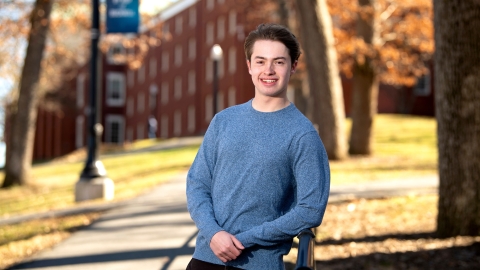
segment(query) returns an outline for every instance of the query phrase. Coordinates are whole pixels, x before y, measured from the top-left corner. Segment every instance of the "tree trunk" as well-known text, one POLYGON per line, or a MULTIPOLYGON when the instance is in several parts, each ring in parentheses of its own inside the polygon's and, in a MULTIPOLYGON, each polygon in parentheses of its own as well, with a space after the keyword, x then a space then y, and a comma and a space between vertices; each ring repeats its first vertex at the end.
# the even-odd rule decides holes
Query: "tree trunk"
POLYGON ((446 237, 460 235, 480 235, 480 88, 480 30, 480 4, 479 0, 445 1, 435 0, 434 5, 434 20, 436 51, 434 61, 435 70, 434 75, 436 114, 438 125, 439 172, 440 180, 437 225, 437 231, 440 236, 446 237))
MULTIPOLYGON (((351 115, 352 119, 352 126, 350 136, 350 144, 349 153, 353 155, 368 155, 372 154, 373 129, 374 119, 377 112, 378 94, 378 80, 377 75, 371 61, 368 57, 361 57, 360 59, 356 59, 353 70, 353 76, 352 111, 351 115)), ((359 6, 360 10, 358 15, 357 24, 357 37, 361 39, 368 45, 373 45, 379 42, 379 38, 378 23, 376 17, 376 0, 359 0, 359 6)))
POLYGON ((328 12, 326 0, 296 0, 298 15, 299 25, 308 74, 310 89, 310 102, 307 115, 310 115, 312 121, 318 128, 320 136, 325 146, 329 158, 335 160, 346 158, 345 119, 345 113, 343 99, 343 94, 336 53, 334 45, 333 31, 331 17, 328 12))
POLYGON ((36 0, 30 19, 31 27, 26 54, 19 87, 19 93, 17 107, 12 119, 12 128, 9 134, 10 138, 7 142, 8 159, 5 165, 5 178, 2 187, 8 187, 14 185, 25 185, 28 179, 31 167, 32 155, 37 112, 38 92, 38 85, 41 68, 41 63, 43 56, 49 25, 50 16, 53 0, 36 0))

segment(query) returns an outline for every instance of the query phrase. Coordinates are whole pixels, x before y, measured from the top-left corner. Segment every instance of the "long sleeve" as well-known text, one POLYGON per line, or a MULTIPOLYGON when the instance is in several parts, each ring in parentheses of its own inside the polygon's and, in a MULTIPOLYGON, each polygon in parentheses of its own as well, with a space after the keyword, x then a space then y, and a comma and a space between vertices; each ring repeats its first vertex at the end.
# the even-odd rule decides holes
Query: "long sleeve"
POLYGON ((245 247, 250 247, 256 244, 264 246, 276 245, 280 242, 290 239, 297 234, 303 229, 315 227, 321 224, 327 203, 330 186, 330 172, 326 152, 316 132, 309 132, 300 138, 292 147, 291 161, 296 184, 296 194, 297 200, 295 205, 290 211, 276 219, 262 224, 240 233, 236 236, 245 247))
POLYGON ((215 160, 215 134, 213 121, 206 133, 204 139, 195 159, 187 175, 187 206, 191 216, 199 230, 207 238, 209 242, 214 234, 222 230, 216 220, 213 208, 212 195, 211 193, 215 160))

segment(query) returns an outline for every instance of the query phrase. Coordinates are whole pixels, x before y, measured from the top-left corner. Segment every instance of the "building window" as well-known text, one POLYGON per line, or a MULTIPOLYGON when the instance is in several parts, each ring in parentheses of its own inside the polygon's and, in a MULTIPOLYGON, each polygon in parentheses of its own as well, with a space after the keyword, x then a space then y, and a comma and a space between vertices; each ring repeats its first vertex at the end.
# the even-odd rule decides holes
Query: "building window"
POLYGON ((75 141, 76 147, 77 149, 82 147, 85 145, 84 142, 84 124, 85 126, 84 116, 82 115, 78 115, 76 118, 76 122, 75 141))
POLYGON ((229 107, 232 106, 236 105, 236 92, 235 87, 231 86, 228 91, 228 105, 229 107))
POLYGON ((127 74, 128 78, 128 85, 129 87, 133 87, 134 85, 134 71, 130 69, 129 69, 127 74))
POLYGON ((144 134, 145 126, 143 123, 138 123, 137 128, 137 140, 141 140, 145 138, 144 134))
POLYGON ((123 73, 113 72, 109 72, 107 75, 107 91, 106 96, 107 94, 106 102, 108 106, 123 106, 125 102, 125 77, 123 73))
POLYGON ((162 27, 162 31, 164 39, 165 37, 167 40, 170 34, 170 27, 168 22, 165 22, 162 27))
POLYGON ((84 73, 80 73, 76 81, 76 92, 77 96, 76 99, 76 103, 78 108, 82 108, 84 106, 85 102, 84 103, 85 91, 85 75, 84 73))
POLYGON ((179 16, 177 18, 176 16, 175 25, 175 32, 178 36, 179 35, 182 33, 183 29, 183 17, 179 16))
POLYGON ((182 45, 177 45, 175 48, 175 58, 174 63, 175 61, 175 66, 181 66, 182 62, 182 45))
POLYGON ((212 97, 211 95, 207 95, 205 99, 205 120, 206 122, 210 122, 213 117, 213 106, 212 108, 213 102, 212 97))
POLYGON ((237 23, 237 15, 235 11, 233 10, 232 9, 229 13, 229 33, 230 35, 234 35, 236 33, 237 23))
POLYGON ((145 94, 143 93, 138 93, 137 100, 137 112, 139 113, 143 113, 145 108, 145 94))
POLYGON ((193 38, 192 37, 189 41, 188 50, 189 58, 190 60, 194 60, 196 56, 196 40, 193 38))
POLYGON ((224 4, 225 2, 225 0, 218 0, 219 5, 220 4, 224 4))
POLYGON ((163 82, 161 92, 162 90, 161 97, 161 103, 163 104, 167 104, 169 100, 169 86, 168 82, 163 82))
POLYGON ((154 111, 156 107, 156 102, 158 91, 158 87, 154 84, 150 86, 149 93, 150 93, 149 100, 149 107, 151 111, 154 111))
POLYGON ((111 45, 107 52, 107 61, 109 64, 116 65, 124 64, 126 59, 125 54, 126 56, 126 51, 124 47, 121 43, 116 43, 111 45))
POLYGON ((195 27, 197 23, 197 18, 196 9, 197 8, 193 7, 189 10, 189 23, 190 27, 195 27))
POLYGON ((162 138, 168 138, 168 116, 166 115, 162 115, 161 120, 161 131, 160 133, 162 138))
POLYGON ((105 141, 108 143, 122 144, 124 140, 123 134, 124 132, 124 117, 120 115, 107 115, 105 120, 106 124, 105 133, 105 141))
POLYGON ((206 3, 206 9, 210 11, 211 10, 215 7, 214 6, 215 0, 207 0, 206 3))
POLYGON ((128 97, 127 102, 127 116, 132 117, 134 114, 134 101, 132 97, 128 97))
POLYGON ((214 24, 212 22, 208 22, 206 26, 206 44, 209 45, 213 44, 214 40, 214 24))
POLYGON ((188 111, 188 126, 187 128, 189 133, 193 133, 195 130, 195 107, 193 106, 189 106, 188 111))
POLYGON ((195 74, 195 70, 190 70, 188 74, 188 93, 190 94, 194 94, 196 90, 195 74))
POLYGON ((180 136, 181 134, 181 127, 182 123, 181 118, 182 115, 180 110, 176 110, 174 114, 174 136, 180 136))
POLYGON ((143 83, 145 80, 145 67, 142 63, 142 65, 138 70, 138 81, 139 83, 143 83))
POLYGON ((174 86, 174 96, 177 100, 181 98, 182 96, 182 78, 180 76, 176 76, 178 77, 175 77, 174 86))
POLYGON ((220 41, 224 39, 225 35, 225 18, 222 16, 218 18, 217 23, 217 37, 220 41))
POLYGON ((236 58, 236 49, 235 47, 231 47, 229 50, 228 55, 228 69, 230 74, 234 74, 236 71, 236 65, 237 67, 236 58))
POLYGON ((157 61, 155 57, 153 57, 150 59, 149 68, 149 72, 150 78, 154 78, 157 74, 157 61))
POLYGON ((167 52, 163 52, 162 55, 162 68, 161 66, 162 72, 167 72, 169 68, 169 53, 167 52))
POLYGON ((431 92, 430 82, 431 78, 428 74, 418 78, 416 84, 414 88, 414 94, 417 96, 429 96, 431 92))

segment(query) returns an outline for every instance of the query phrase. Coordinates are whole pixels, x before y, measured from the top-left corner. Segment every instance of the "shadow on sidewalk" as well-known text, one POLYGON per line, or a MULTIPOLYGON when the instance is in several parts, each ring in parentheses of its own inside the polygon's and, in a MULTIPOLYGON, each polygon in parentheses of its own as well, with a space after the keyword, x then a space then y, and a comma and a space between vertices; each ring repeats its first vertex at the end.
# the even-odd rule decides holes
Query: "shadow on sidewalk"
POLYGON ((43 259, 31 262, 26 262, 13 266, 8 270, 21 269, 30 269, 54 267, 70 265, 104 263, 117 261, 129 261, 146 259, 157 258, 169 258, 160 270, 167 270, 177 256, 192 255, 194 251, 194 247, 189 247, 188 244, 197 236, 198 232, 197 231, 187 239, 187 240, 182 247, 170 249, 149 249, 130 251, 109 253, 81 256, 68 257, 49 259, 43 259))

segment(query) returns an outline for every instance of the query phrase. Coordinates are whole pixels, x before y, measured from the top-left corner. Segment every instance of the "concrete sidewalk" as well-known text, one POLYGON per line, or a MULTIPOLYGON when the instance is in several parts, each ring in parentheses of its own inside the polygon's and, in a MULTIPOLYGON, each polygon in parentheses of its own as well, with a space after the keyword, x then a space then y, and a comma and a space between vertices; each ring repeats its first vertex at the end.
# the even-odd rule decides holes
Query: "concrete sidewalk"
MULTIPOLYGON (((40 253, 25 262, 15 266, 9 269, 53 269, 57 270, 78 269, 111 269, 168 270, 185 269, 193 252, 197 230, 189 215, 186 207, 185 186, 186 173, 184 173, 146 194, 110 210, 90 226, 74 234, 69 238, 51 249, 40 253)), ((384 182, 375 182, 359 185, 332 186, 331 191, 330 202, 348 199, 366 197, 374 198, 414 194, 437 193, 438 179, 433 176, 413 179, 384 182)))

